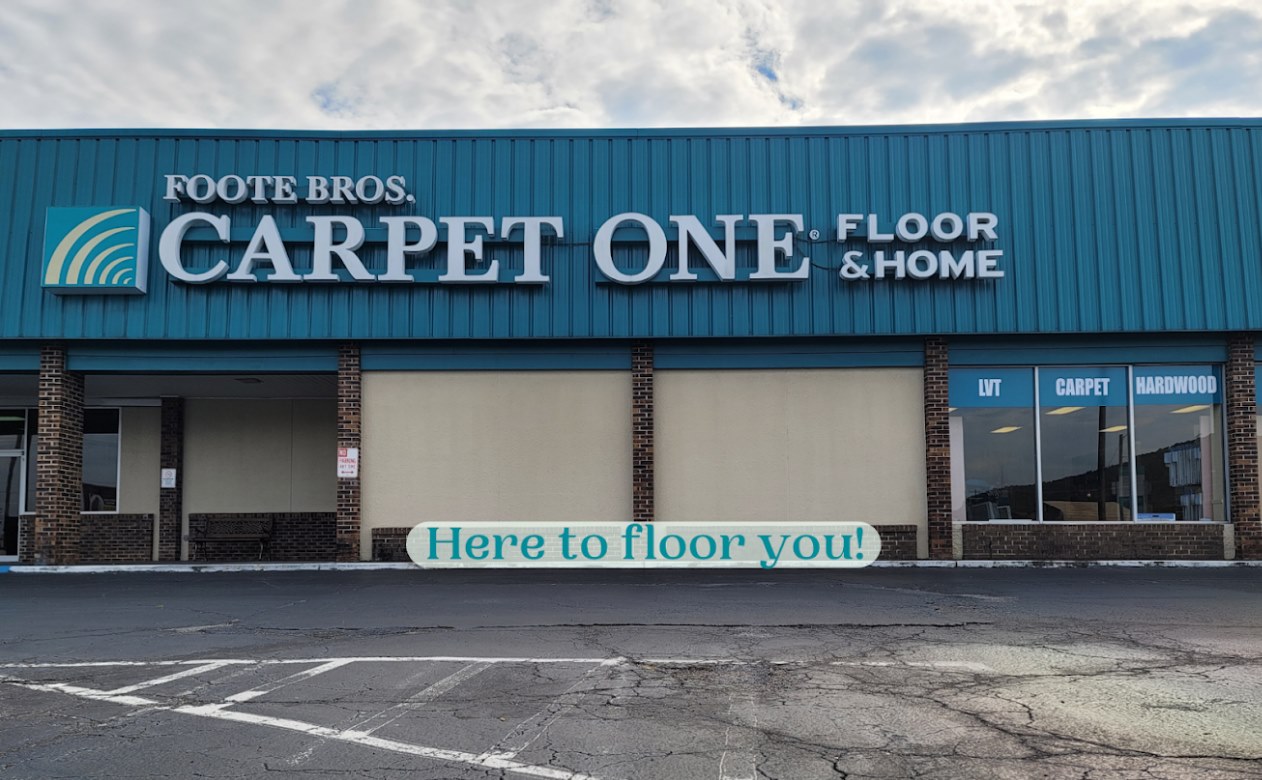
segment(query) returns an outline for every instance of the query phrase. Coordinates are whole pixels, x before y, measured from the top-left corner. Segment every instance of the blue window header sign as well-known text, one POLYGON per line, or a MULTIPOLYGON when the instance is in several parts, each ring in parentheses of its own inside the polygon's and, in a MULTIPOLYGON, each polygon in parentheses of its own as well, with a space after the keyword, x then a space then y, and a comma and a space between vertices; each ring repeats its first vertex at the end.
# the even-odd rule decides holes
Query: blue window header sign
POLYGON ((1029 407, 1033 405, 1033 369, 987 368, 971 369, 951 369, 949 377, 949 405, 958 408, 1011 407, 1029 407))
POLYGON ((1221 403, 1223 398, 1220 371, 1217 367, 1204 365, 1195 366, 1179 365, 1161 366, 1138 366, 1134 368, 1134 398, 1136 405, 1188 405, 1221 403))
POLYGON ((1127 372, 1124 367, 1065 367, 1039 369, 1040 406, 1045 407, 1081 407, 1124 406, 1128 404, 1127 372))

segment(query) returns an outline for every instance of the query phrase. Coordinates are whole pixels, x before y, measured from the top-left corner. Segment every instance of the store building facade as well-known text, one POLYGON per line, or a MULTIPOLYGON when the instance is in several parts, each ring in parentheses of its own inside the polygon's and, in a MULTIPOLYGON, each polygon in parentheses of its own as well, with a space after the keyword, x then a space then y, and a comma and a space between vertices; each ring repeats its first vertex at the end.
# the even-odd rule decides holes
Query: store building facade
POLYGON ((884 557, 994 559, 1261 559, 1255 333, 1262 331, 1262 120, 1136 120, 1128 121, 777 130, 373 133, 184 131, 0 132, 0 489, 6 558, 26 564, 197 560, 403 560, 405 533, 420 521, 865 521, 881 531, 884 557))

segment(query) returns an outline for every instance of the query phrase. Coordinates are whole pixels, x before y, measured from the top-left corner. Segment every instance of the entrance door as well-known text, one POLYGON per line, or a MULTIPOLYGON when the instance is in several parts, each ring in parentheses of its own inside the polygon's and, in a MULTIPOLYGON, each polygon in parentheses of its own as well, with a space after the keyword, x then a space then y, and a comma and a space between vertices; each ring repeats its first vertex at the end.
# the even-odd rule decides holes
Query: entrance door
POLYGON ((0 538, 3 546, 0 550, 0 556, 17 556, 18 535, 22 480, 22 459, 20 455, 11 455, 0 455, 0 525, 0 538))

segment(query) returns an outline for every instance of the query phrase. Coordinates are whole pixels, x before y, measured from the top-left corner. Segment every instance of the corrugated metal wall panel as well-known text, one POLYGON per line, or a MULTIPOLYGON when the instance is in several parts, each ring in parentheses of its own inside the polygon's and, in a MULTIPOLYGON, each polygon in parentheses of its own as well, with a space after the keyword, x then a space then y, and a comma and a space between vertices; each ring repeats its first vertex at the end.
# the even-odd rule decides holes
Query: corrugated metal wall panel
MULTIPOLYGON (((1186 121, 1117 122, 904 128, 556 133, 199 133, 190 132, 0 133, 0 339, 438 339, 819 336, 1262 330, 1261 121, 1186 121), (196 209, 162 201, 165 173, 333 175, 405 174, 417 202, 403 206, 212 205, 205 210, 228 214, 246 234, 268 213, 286 230, 303 230, 307 214, 351 214, 373 229, 379 216, 562 215, 566 237, 544 244, 547 285, 225 284, 190 286, 170 282, 153 256, 147 296, 53 296, 40 288, 44 213, 49 206, 141 205, 152 213, 154 238, 175 215, 196 209), (666 226, 670 214, 801 213, 819 241, 799 235, 798 251, 812 257, 812 278, 806 283, 609 283, 596 270, 590 243, 602 221, 621 211, 643 211, 666 226), (835 272, 847 248, 834 242, 838 212, 879 213, 887 224, 904 211, 935 212, 995 211, 1006 277, 981 281, 842 281, 835 272)), ((208 267, 214 257, 236 258, 243 247, 202 241, 186 247, 190 265, 208 267)), ((489 250, 508 268, 521 268, 520 244, 489 243, 489 250)), ((361 253, 370 269, 383 265, 384 244, 367 243, 361 253)), ((310 263, 310 244, 290 245, 296 267, 310 263)), ((753 244, 742 241, 739 264, 753 268, 753 244)), ((628 262, 642 247, 619 244, 614 254, 628 262)))

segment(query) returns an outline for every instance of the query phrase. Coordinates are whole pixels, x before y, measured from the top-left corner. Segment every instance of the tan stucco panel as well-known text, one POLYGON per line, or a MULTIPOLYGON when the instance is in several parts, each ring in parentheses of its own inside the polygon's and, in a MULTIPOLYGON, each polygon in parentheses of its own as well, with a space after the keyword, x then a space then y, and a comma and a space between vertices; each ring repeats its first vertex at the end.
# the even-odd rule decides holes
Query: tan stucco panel
POLYGON ((157 407, 125 407, 120 410, 119 512, 125 514, 151 514, 155 519, 151 555, 157 560, 157 518, 160 507, 160 484, 161 410, 157 407))
POLYGON ((882 368, 868 369, 735 370, 727 371, 665 370, 656 372, 656 506, 658 519, 672 521, 861 521, 874 524, 926 524, 923 401, 923 382, 921 369, 882 368))
POLYGON ((120 463, 119 512, 123 514, 158 514, 160 481, 161 411, 156 407, 125 407, 120 410, 120 463))
POLYGON ((241 399, 187 399, 185 408, 184 515, 200 513, 335 511, 336 502, 336 404, 335 400, 241 399))
POLYGON ((426 520, 461 521, 623 521, 629 519, 631 504, 630 473, 630 376, 628 372, 510 371, 502 372, 366 372, 363 376, 362 552, 370 555, 372 527, 407 527, 426 520))

